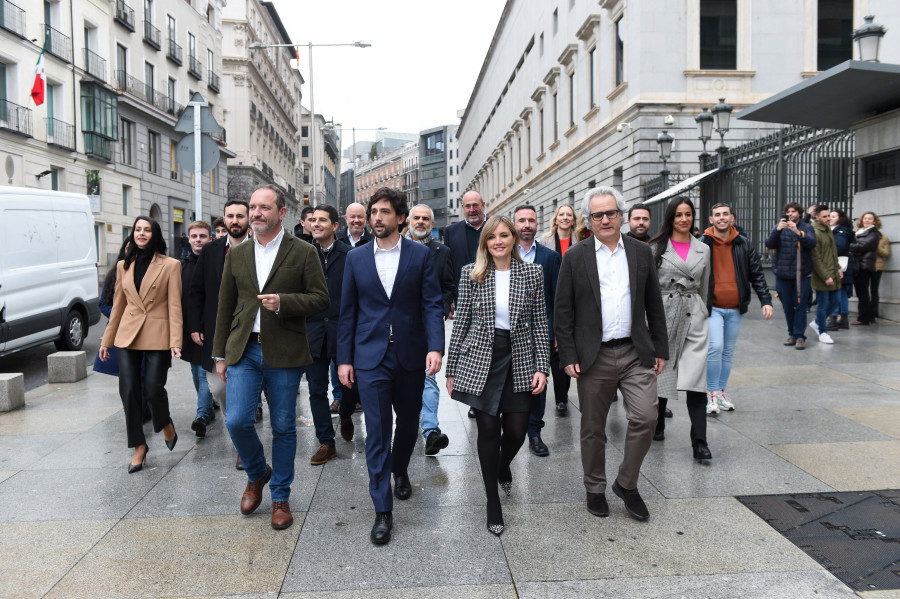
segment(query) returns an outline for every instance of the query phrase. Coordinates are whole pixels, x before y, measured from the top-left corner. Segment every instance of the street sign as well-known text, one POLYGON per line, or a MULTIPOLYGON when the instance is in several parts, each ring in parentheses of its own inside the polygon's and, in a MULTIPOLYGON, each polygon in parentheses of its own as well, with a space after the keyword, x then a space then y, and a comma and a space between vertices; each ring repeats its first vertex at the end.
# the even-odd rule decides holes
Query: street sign
MULTIPOLYGON (((215 140, 205 134, 201 134, 201 157, 200 172, 206 173, 212 170, 217 165, 220 156, 219 147, 215 140)), ((179 142, 176 148, 176 158, 179 165, 188 172, 193 172, 195 167, 195 147, 194 134, 190 133, 182 138, 179 142)))
POLYGON ((194 130, 193 117, 194 119, 193 110, 189 107, 194 103, 202 103, 200 110, 201 128, 201 133, 221 133, 222 128, 215 119, 210 109, 198 92, 195 92, 187 108, 183 111, 181 116, 175 126, 175 131, 186 133, 192 133, 194 130))

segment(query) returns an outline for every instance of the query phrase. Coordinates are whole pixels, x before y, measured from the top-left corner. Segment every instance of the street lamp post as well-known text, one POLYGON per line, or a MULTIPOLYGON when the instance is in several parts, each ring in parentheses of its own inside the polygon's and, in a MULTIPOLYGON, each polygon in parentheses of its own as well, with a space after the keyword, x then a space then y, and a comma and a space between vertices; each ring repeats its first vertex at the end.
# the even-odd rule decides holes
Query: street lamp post
POLYGON ((663 163, 663 168, 660 173, 663 180, 663 190, 667 190, 669 186, 669 176, 670 172, 667 168, 667 162, 671 156, 671 150, 674 138, 666 132, 668 130, 664 130, 657 135, 657 140, 659 156, 663 163))
POLYGON ((715 121, 715 131, 720 134, 721 144, 717 149, 718 157, 718 168, 724 168, 724 158, 727 148, 724 143, 724 136, 729 130, 730 117, 733 110, 732 106, 726 103, 724 98, 720 98, 719 103, 713 107, 711 111, 715 121))
MULTIPOLYGON (((314 46, 322 47, 345 46, 364 48, 370 47, 372 45, 361 40, 351 43, 339 43, 319 44, 307 43, 309 55, 309 81, 310 103, 310 149, 312 156, 312 173, 311 198, 311 204, 315 205, 317 193, 317 172, 315 138, 315 121, 314 98, 313 75, 312 50, 314 46)), ((256 50, 270 48, 294 48, 299 58, 299 50, 300 44, 266 44, 259 42, 254 42, 249 45, 249 49, 256 50)), ((302 106, 301 108, 301 124, 302 122, 302 106)), ((299 71, 299 61, 297 66, 299 71)))
MULTIPOLYGON (((355 137, 355 132, 357 129, 361 131, 378 131, 387 130, 384 126, 376 128, 363 128, 351 127, 352 133, 352 137, 351 158, 353 163, 354 177, 356 172, 355 137)), ((338 165, 337 169, 338 173, 338 195, 339 213, 340 211, 340 180, 342 161, 342 151, 338 151, 338 165)), ((342 133, 345 128, 341 123, 334 123, 330 126, 326 125, 326 128, 341 131, 340 138, 343 141, 342 133)), ((350 188, 355 189, 355 187, 350 188)))
POLYGON ((705 106, 701 112, 694 118, 698 126, 699 139, 701 140, 703 148, 699 157, 700 163, 700 172, 704 172, 705 162, 709 155, 706 150, 706 144, 711 138, 714 121, 713 116, 705 106))
POLYGON ((873 22, 875 16, 869 15, 864 17, 865 23, 853 33, 853 40, 858 43, 859 57, 860 61, 866 61, 879 62, 878 57, 881 38, 885 35, 886 30, 883 26, 873 22))

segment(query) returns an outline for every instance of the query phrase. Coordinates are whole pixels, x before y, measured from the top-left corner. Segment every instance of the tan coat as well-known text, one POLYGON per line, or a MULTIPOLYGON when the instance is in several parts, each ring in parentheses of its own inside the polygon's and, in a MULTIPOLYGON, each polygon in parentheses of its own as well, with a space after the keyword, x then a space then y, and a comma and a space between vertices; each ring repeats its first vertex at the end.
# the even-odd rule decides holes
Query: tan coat
POLYGON ((140 294, 135 289, 133 263, 126 272, 123 260, 117 263, 117 277, 112 311, 101 343, 103 347, 116 347, 137 350, 167 350, 173 347, 181 348, 183 344, 182 336, 181 283, 181 266, 179 261, 157 253, 153 258, 142 281, 140 294))

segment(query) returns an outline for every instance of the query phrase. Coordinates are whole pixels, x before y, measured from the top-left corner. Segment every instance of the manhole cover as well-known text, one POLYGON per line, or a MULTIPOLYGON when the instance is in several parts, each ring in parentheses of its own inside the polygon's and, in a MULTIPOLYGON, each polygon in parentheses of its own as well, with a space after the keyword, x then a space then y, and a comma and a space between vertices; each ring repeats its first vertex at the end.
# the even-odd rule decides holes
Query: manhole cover
POLYGON ((846 584, 855 590, 864 591, 900 589, 900 490, 820 493, 785 495, 742 496, 737 499, 846 584))

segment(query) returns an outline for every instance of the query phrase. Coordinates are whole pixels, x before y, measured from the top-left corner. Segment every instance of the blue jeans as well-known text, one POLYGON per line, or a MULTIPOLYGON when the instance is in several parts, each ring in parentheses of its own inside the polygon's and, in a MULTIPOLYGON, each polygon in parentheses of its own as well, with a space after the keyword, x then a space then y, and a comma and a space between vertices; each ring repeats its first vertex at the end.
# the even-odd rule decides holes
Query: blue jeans
POLYGON ((318 441, 322 444, 326 444, 335 447, 335 433, 327 393, 329 381, 329 366, 332 360, 327 357, 314 358, 314 362, 304 368, 309 388, 309 402, 318 441))
POLYGON ((820 333, 827 332, 826 318, 834 312, 834 310, 840 303, 839 297, 841 290, 834 290, 832 291, 817 291, 817 298, 816 323, 820 333))
POLYGON ((709 335, 710 339, 707 361, 707 391, 718 391, 725 390, 732 369, 734 350, 742 322, 742 316, 738 309, 726 309, 713 307, 708 318, 709 335))
POLYGON ((426 375, 422 401, 421 426, 423 437, 427 439, 428 435, 433 431, 441 433, 437 414, 439 402, 439 389, 436 380, 435 375, 426 375))
POLYGON ((798 302, 796 283, 795 279, 788 279, 776 278, 776 289, 782 304, 786 320, 788 333, 792 337, 806 339, 805 332, 807 325, 807 311, 810 303, 811 291, 811 279, 808 275, 801 280, 801 292, 798 302))
POLYGON ((290 487, 294 477, 294 463, 296 451, 296 398, 298 393, 302 368, 273 368, 265 364, 260 344, 250 340, 241 359, 227 369, 227 389, 226 426, 250 481, 257 481, 264 477, 267 469, 264 449, 254 426, 257 405, 264 382, 269 394, 269 413, 273 433, 272 450, 272 474, 270 482, 271 501, 289 501, 290 487))
POLYGON ((842 285, 841 289, 837 291, 837 300, 830 314, 836 316, 842 314, 848 314, 849 310, 849 299, 852 288, 852 280, 848 283, 842 280, 842 285))
POLYGON ((212 420, 213 412, 213 399, 207 381, 207 373, 200 364, 191 364, 191 372, 193 384, 198 394, 197 403, 197 410, 195 419, 201 419, 207 423, 212 420))
POLYGON ((332 394, 333 400, 337 401, 341 401, 342 397, 342 392, 340 382, 337 373, 335 362, 332 359, 330 366, 330 373, 332 390, 332 394))

